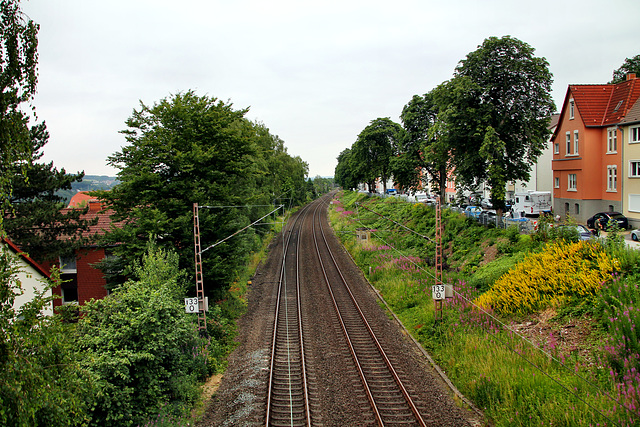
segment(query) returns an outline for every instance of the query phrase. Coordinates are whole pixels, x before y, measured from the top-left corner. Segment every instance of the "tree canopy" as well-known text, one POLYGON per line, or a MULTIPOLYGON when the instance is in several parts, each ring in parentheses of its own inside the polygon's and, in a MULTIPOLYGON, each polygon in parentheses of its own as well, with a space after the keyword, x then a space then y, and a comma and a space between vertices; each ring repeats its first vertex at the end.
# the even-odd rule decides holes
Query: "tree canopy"
MULTIPOLYGON (((200 210, 200 226, 202 249, 225 238, 274 209, 274 205, 304 199, 305 177, 308 167, 300 158, 289 156, 281 139, 270 134, 267 127, 245 120, 246 109, 236 110, 232 105, 207 96, 198 96, 192 91, 170 96, 150 106, 143 103, 126 122, 128 128, 122 131, 128 143, 122 150, 109 157, 108 163, 118 169, 119 184, 111 190, 98 193, 115 212, 114 219, 125 222, 124 226, 108 234, 107 242, 126 242, 114 251, 128 266, 141 256, 151 235, 160 246, 177 250, 180 258, 180 267, 193 271, 193 202, 210 208, 200 210)), ((234 237, 232 242, 221 244, 203 254, 203 266, 207 291, 221 289, 230 284, 234 273, 257 242, 254 235, 263 231, 257 227, 234 237)))
POLYGON ((459 64, 452 80, 443 84, 438 88, 438 99, 457 182, 472 188, 480 182, 489 182, 493 205, 500 208, 504 205, 504 182, 516 180, 528 180, 532 165, 543 151, 549 135, 548 124, 555 107, 550 94, 552 79, 546 59, 534 56, 534 49, 520 40, 507 36, 500 38, 490 37, 475 51, 470 53, 459 64), (500 180, 495 179, 499 170, 500 180))
POLYGON ((375 186, 375 182, 377 178, 381 178, 385 191, 386 189, 386 183, 392 174, 390 161, 393 156, 399 152, 403 131, 402 127, 388 118, 379 118, 374 120, 366 127, 361 132, 352 147, 351 153, 353 164, 357 165, 359 171, 358 175, 368 184, 370 192, 375 186))

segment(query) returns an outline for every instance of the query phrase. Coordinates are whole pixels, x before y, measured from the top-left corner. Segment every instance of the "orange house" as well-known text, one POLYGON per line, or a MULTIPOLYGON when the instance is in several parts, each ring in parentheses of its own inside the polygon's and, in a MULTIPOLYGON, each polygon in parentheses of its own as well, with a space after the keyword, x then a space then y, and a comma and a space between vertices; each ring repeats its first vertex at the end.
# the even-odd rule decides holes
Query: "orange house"
POLYGON ((552 138, 553 152, 552 166, 553 178, 554 212, 565 217, 569 215, 581 222, 600 211, 622 211, 622 186, 620 185, 622 173, 622 139, 618 124, 640 96, 640 80, 633 74, 629 74, 626 81, 618 84, 583 85, 569 85, 558 123, 552 138))

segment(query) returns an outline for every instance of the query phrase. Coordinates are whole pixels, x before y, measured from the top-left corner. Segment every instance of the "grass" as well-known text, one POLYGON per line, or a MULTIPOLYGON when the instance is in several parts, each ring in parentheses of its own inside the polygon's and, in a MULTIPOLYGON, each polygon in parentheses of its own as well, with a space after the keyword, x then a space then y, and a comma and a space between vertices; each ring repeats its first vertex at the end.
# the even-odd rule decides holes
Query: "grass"
MULTIPOLYGON (((445 281, 455 284, 456 296, 446 302, 442 320, 436 322, 434 306, 431 298, 433 247, 429 241, 357 206, 357 202, 430 238, 433 233, 433 210, 428 207, 372 198, 352 193, 344 193, 339 201, 334 201, 329 216, 333 227, 357 263, 407 328, 447 373, 458 389, 484 411, 487 421, 496 426, 515 426, 546 425, 550 426, 635 425, 639 423, 640 356, 635 326, 640 320, 640 313, 637 269, 638 253, 624 248, 614 239, 603 244, 606 255, 617 259, 621 277, 602 282, 596 295, 575 295, 557 300, 552 309, 559 314, 552 321, 559 331, 567 323, 593 318, 597 326, 590 337, 586 337, 571 347, 559 342, 556 335, 542 336, 537 345, 510 330, 517 321, 524 324, 541 313, 537 311, 515 316, 479 309, 470 302, 492 289, 495 282, 507 276, 532 255, 541 256, 551 243, 546 235, 522 236, 512 230, 486 229, 452 212, 443 211, 443 244, 448 268, 445 281), (359 226, 374 229, 369 245, 359 244, 350 232, 359 226)), ((577 262, 575 268, 595 268, 596 262, 577 262)), ((576 278, 588 274, 575 270, 576 278)))

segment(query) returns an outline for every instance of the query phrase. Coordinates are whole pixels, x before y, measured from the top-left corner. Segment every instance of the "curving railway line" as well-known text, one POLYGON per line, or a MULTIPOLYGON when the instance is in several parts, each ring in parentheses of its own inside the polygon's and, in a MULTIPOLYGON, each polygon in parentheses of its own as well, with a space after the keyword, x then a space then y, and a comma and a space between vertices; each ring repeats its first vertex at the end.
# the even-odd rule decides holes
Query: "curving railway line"
POLYGON ((306 338, 305 323, 303 312, 307 309, 305 304, 314 304, 316 312, 322 312, 331 319, 336 330, 341 331, 338 345, 350 356, 348 362, 360 381, 350 391, 352 402, 367 401, 368 407, 360 406, 362 424, 379 425, 427 425, 417 404, 404 384, 392 361, 360 306, 330 246, 324 224, 329 197, 324 197, 300 211, 285 230, 273 328, 268 395, 266 405, 266 426, 308 426, 322 424, 323 415, 311 409, 323 406, 315 401, 321 398, 316 386, 310 383, 307 373, 308 366, 313 364, 313 360, 306 358, 304 342, 306 338), (317 274, 310 273, 313 277, 305 279, 305 269, 301 267, 301 258, 306 259, 305 264, 309 263, 310 256, 319 268, 322 280, 318 280, 317 274), (304 297, 308 293, 303 284, 319 288, 326 294, 325 305, 319 308, 321 300, 316 297, 304 297))

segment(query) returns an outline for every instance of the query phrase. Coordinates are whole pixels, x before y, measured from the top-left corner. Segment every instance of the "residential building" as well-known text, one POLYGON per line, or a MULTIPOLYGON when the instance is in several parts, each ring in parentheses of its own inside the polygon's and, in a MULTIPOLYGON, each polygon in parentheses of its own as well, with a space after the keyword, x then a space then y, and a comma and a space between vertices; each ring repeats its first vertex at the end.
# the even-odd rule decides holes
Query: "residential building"
POLYGON ((516 181, 507 184, 506 193, 507 199, 514 199, 515 193, 521 193, 529 191, 545 191, 552 192, 553 188, 552 160, 553 158, 553 144, 552 139, 559 121, 560 114, 552 114, 548 128, 551 133, 551 135, 542 153, 537 160, 532 166, 529 181, 516 181))
POLYGON ((620 181, 622 162, 621 135, 618 124, 640 96, 640 81, 631 73, 624 82, 616 84, 570 85, 567 90, 557 127, 552 137, 553 151, 552 169, 553 173, 553 184, 554 212, 565 218, 568 214, 581 223, 595 213, 601 211, 622 211, 622 187, 620 181))
MULTIPOLYGON (((62 283, 53 289, 53 292, 61 297, 53 302, 55 307, 65 304, 77 304, 81 305, 90 300, 104 298, 108 293, 104 274, 95 265, 109 255, 109 248, 94 243, 77 249, 71 257, 54 260, 46 265, 55 265, 60 267, 62 283)), ((97 218, 97 222, 84 233, 84 237, 98 237, 104 235, 113 225, 110 216, 112 212, 108 210, 104 210, 101 202, 94 197, 90 196, 85 192, 80 192, 73 196, 66 209, 74 209, 89 206, 88 212, 81 219, 90 220, 97 218)))
POLYGON ((621 137, 620 139, 623 152, 622 157, 623 161, 622 168, 620 175, 622 181, 623 197, 622 201, 623 206, 622 213, 628 218, 630 226, 634 228, 640 227, 640 98, 639 98, 618 125, 621 137))
MULTIPOLYGON (((19 247, 7 238, 2 238, 0 242, 0 251, 8 251, 13 254, 17 263, 19 270, 17 278, 21 284, 22 294, 16 296, 13 305, 14 310, 17 310, 25 304, 31 301, 35 298, 36 294, 40 294, 46 291, 47 287, 46 281, 50 278, 49 272, 19 249, 19 247)), ((46 315, 53 315, 53 304, 49 304, 42 312, 46 315)), ((49 290, 47 295, 51 295, 49 290)))

